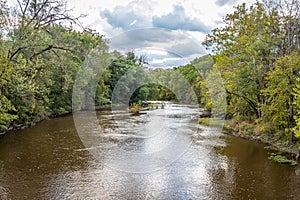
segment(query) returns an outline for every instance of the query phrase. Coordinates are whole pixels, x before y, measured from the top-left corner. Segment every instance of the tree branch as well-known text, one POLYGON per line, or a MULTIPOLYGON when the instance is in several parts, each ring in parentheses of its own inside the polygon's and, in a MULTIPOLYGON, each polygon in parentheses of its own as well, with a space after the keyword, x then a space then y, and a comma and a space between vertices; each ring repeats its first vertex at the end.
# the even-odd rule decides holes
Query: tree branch
POLYGON ((74 50, 64 47, 59 46, 49 45, 49 46, 45 48, 40 51, 33 54, 30 58, 31 61, 33 58, 38 56, 47 51, 54 49, 64 50, 67 51, 74 52, 74 50))
POLYGON ((237 94, 239 93, 231 92, 227 89, 225 87, 226 92, 231 95, 235 95, 236 96, 244 99, 255 112, 258 118, 259 118, 259 115, 257 107, 254 101, 249 98, 243 95, 237 94))
MULTIPOLYGON (((28 46, 23 46, 25 47, 19 47, 15 52, 10 55, 12 56, 9 56, 9 60, 12 61, 13 57, 17 54, 22 50, 28 48, 28 46)), ((11 53, 9 50, 9 55, 11 53)))

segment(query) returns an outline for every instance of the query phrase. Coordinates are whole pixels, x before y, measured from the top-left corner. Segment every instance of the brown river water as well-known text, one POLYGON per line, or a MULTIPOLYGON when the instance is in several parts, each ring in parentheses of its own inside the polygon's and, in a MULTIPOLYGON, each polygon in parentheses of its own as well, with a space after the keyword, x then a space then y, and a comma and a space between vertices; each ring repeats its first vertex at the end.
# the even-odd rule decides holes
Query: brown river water
POLYGON ((33 127, 13 132, 0 137, 0 199, 105 199, 241 199, 300 199, 300 166, 291 166, 274 163, 267 159, 268 155, 263 144, 222 134, 217 129, 198 125, 199 110, 192 107, 167 103, 164 109, 151 110, 140 116, 131 116, 125 111, 98 111, 97 116, 103 131, 95 133, 94 140, 90 137, 83 142, 77 133, 72 115, 46 120, 33 127), (94 148, 98 150, 96 154, 90 150, 94 148))

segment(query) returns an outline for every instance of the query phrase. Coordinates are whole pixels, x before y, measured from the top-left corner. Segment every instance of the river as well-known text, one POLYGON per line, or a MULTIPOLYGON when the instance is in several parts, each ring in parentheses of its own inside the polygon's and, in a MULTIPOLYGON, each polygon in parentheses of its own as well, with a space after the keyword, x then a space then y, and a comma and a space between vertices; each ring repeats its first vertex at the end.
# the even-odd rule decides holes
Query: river
POLYGON ((300 166, 290 166, 275 163, 267 159, 268 155, 263 144, 222 134, 216 128, 200 126, 198 122, 199 112, 197 108, 170 103, 166 103, 165 109, 156 109, 139 116, 132 116, 124 111, 98 111, 97 116, 103 131, 97 134, 97 155, 91 152, 92 145, 88 147, 77 134, 72 115, 65 116, 44 121, 31 128, 15 131, 0 137, 0 199, 122 199, 300 199, 300 166), (168 149, 167 153, 161 150, 168 149))

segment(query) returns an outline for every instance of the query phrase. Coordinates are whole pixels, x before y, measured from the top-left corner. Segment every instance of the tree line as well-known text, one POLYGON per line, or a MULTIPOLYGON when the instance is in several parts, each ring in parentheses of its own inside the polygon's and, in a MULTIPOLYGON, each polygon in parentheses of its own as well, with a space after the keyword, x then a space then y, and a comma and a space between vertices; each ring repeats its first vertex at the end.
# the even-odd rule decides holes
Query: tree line
MULTIPOLYGON (((63 1, 57 0, 52 1, 44 0, 33 1, 29 0, 18 0, 18 5, 12 8, 7 6, 7 1, 0 1, 0 26, 1 30, 0 39, 0 59, 1 63, 0 80, 0 132, 8 129, 31 125, 43 119, 72 112, 72 95, 75 79, 81 67, 87 58, 96 49, 101 49, 101 56, 108 58, 110 62, 98 82, 94 101, 96 106, 111 105, 113 92, 120 79, 130 72, 132 73, 121 86, 121 90, 117 91, 116 98, 125 96, 131 89, 130 87, 144 81, 149 83, 135 90, 130 97, 129 104, 144 100, 178 100, 178 96, 187 102, 192 98, 191 91, 185 91, 190 86, 182 87, 188 83, 193 87, 197 97, 192 97, 203 106, 205 102, 202 94, 206 91, 204 80, 197 72, 192 64, 171 69, 158 69, 145 72, 143 65, 146 61, 143 56, 137 57, 132 51, 124 55, 116 51, 109 53, 109 41, 95 31, 83 28, 77 31, 73 28, 80 26, 79 20, 81 16, 71 16, 63 1), (173 91, 178 91, 177 97, 173 91)), ((87 77, 80 84, 81 89, 76 97, 82 103, 75 109, 90 109, 85 98, 90 96, 91 83, 87 77)), ((203 71, 203 76, 207 71, 207 62, 212 68, 212 57, 205 57, 194 63, 205 62, 197 68, 203 71)), ((88 76, 84 71, 81 76, 88 76)))
MULTIPOLYGON (((96 31, 80 27, 79 18, 83 16, 71 16, 66 8, 64 1, 56 0, 52 1, 44 0, 17 0, 17 7, 9 7, 6 1, 0 1, 0 104, 0 133, 8 129, 31 124, 51 116, 58 116, 72 111, 72 92, 74 83, 77 73, 84 61, 87 55, 91 53, 96 46, 102 48, 104 53, 108 54, 108 42, 103 36, 98 34, 96 31), (81 31, 76 31, 74 27, 79 27, 81 31)), ((110 103, 110 95, 116 81, 117 76, 121 76, 123 71, 129 68, 137 68, 141 65, 137 63, 135 57, 117 54, 118 59, 112 63, 99 82, 95 101, 97 105, 102 105, 110 103)), ((111 57, 117 57, 112 52, 111 57)), ((82 83, 89 87, 88 83, 82 83)))
POLYGON ((262 2, 257 2, 249 6, 244 3, 236 7, 234 12, 225 16, 224 20, 225 26, 214 29, 211 34, 207 35, 205 42, 203 44, 213 51, 213 59, 216 61, 213 67, 220 71, 225 83, 227 98, 227 114, 234 120, 235 128, 240 132, 248 132, 248 134, 260 135, 289 143, 295 143, 300 136, 300 63, 300 2, 296 0, 287 1, 283 0, 266 0, 262 2))
MULTIPOLYGON (((224 18, 224 25, 212 30, 212 33, 207 35, 203 43, 212 53, 210 55, 195 59, 189 64, 172 69, 161 69, 155 70, 151 73, 174 86, 171 91, 176 87, 181 87, 177 77, 173 77, 172 72, 177 71, 188 80, 196 94, 198 103, 209 111, 214 105, 219 103, 212 100, 207 79, 213 80, 219 72, 224 82, 226 94, 226 119, 231 119, 231 128, 240 133, 262 137, 274 142, 279 141, 288 144, 299 144, 300 132, 300 19, 300 2, 296 0, 286 1, 265 0, 251 5, 241 4, 236 7, 233 13, 227 14, 224 18)), ((169 90, 161 90, 160 98, 165 95, 165 99, 177 99, 169 90)))
MULTIPOLYGON (((111 104, 113 91, 121 77, 125 75, 128 71, 132 71, 131 78, 128 78, 117 96, 130 92, 130 85, 138 85, 137 82, 152 82, 138 88, 133 92, 129 103, 145 100, 179 100, 186 102, 193 100, 206 109, 210 111, 216 102, 211 101, 211 96, 207 81, 215 77, 216 73, 220 73, 225 84, 227 110, 226 118, 232 120, 232 127, 238 131, 267 137, 295 144, 300 136, 300 60, 299 52, 300 46, 300 3, 296 0, 287 1, 283 0, 266 0, 249 5, 243 4, 236 7, 234 12, 226 15, 222 26, 212 30, 203 43, 213 54, 194 59, 190 64, 169 69, 159 69, 151 70, 145 74, 143 67, 144 57, 137 58, 133 52, 123 55, 118 52, 109 53, 109 42, 95 31, 87 29, 80 31, 75 31, 73 26, 78 26, 78 20, 80 16, 71 16, 63 3, 58 0, 51 1, 43 0, 34 1, 28 0, 19 0, 17 9, 9 8, 4 0, 0 2, 0 61, 1 65, 0 76, 0 127, 1 131, 20 124, 27 124, 51 116, 57 116, 72 111, 72 91, 77 72, 93 49, 100 46, 102 53, 111 57, 111 62, 98 82, 95 100, 96 105, 102 105, 111 104)), ((88 82, 82 84, 86 89, 90 87, 88 82)), ((82 110, 89 105, 80 105, 82 110)))

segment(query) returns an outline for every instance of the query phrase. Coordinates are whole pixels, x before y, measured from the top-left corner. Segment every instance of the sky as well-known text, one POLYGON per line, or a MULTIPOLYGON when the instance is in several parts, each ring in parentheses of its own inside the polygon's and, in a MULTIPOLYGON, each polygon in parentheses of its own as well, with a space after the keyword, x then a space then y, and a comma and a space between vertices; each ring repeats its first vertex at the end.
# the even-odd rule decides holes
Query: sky
POLYGON ((136 55, 145 55, 151 67, 169 67, 183 65, 187 63, 196 57, 199 57, 208 53, 201 44, 205 37, 212 29, 223 25, 223 16, 234 11, 233 7, 244 2, 248 5, 254 3, 254 0, 160 0, 66 0, 69 9, 72 9, 72 14, 76 16, 83 14, 87 14, 86 18, 80 19, 84 26, 95 30, 110 40, 110 44, 111 50, 118 50, 122 52, 134 51, 136 55))

